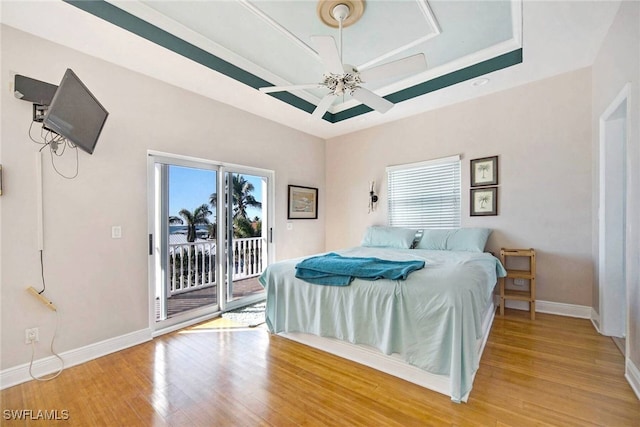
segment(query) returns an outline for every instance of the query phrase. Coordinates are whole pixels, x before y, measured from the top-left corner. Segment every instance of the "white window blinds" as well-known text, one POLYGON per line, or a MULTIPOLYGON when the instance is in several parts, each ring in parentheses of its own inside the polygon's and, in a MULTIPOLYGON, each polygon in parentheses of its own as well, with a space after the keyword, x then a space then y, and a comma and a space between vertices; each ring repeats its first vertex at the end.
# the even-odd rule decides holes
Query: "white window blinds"
POLYGON ((460 228, 461 201, 460 155, 423 162, 387 167, 388 187, 388 205, 389 225, 397 227, 422 228, 460 228))

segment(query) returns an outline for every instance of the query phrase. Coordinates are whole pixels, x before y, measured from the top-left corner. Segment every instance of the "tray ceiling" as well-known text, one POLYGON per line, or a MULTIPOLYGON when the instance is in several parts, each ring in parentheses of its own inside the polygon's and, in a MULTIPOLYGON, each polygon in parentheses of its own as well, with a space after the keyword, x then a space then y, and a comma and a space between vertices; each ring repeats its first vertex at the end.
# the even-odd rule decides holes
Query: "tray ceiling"
POLYGON ((323 24, 317 14, 317 2, 308 0, 284 1, 265 0, 151 1, 22 1, 2 0, 0 4, 2 23, 293 128, 324 138, 330 138, 510 88, 591 65, 619 7, 621 1, 447 0, 365 0, 363 18, 343 30, 344 62, 365 68, 420 52, 425 54, 428 67, 426 72, 399 80, 372 82, 363 85, 396 104, 388 113, 380 114, 347 97, 337 100, 323 120, 313 119, 311 113, 324 93, 318 90, 264 94, 257 87, 318 82, 324 71, 309 39, 311 35, 330 35, 337 39, 339 30, 323 24))
MULTIPOLYGON (((176 53, 189 57, 192 46, 201 49, 202 53, 192 59, 223 73, 256 89, 263 86, 308 84, 321 81, 324 71, 319 57, 309 43, 312 35, 332 35, 339 44, 338 30, 323 23, 317 14, 318 3, 313 1, 268 1, 231 0, 227 1, 108 1, 108 7, 102 2, 70 2, 86 11, 170 49, 176 53), (223 63, 215 65, 217 58, 236 67, 229 68, 223 63), (171 43, 173 38, 179 39, 183 44, 171 43)), ((521 62, 521 17, 520 2, 508 0, 482 1, 429 1, 423 0, 383 1, 369 0, 365 5, 361 19, 343 30, 342 43, 343 60, 360 70, 419 53, 425 53, 429 70, 418 75, 369 83, 362 85, 396 103, 521 62), (451 77, 429 85, 423 84, 443 76, 451 77), (451 73, 466 70, 456 77, 451 73)), ((327 92, 323 88, 265 95, 275 97, 301 110, 311 112, 327 92)), ((372 111, 346 95, 333 105, 325 120, 335 122, 355 117, 372 111)))

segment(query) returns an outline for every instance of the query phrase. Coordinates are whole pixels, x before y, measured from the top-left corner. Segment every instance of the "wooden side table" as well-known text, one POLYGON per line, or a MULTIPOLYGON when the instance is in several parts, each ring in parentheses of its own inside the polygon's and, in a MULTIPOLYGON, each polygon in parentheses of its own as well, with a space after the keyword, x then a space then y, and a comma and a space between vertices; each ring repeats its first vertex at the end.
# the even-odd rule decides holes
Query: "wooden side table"
POLYGON ((504 312, 505 300, 516 300, 525 301, 529 303, 531 321, 535 319, 536 264, 535 250, 531 248, 529 249, 510 249, 502 248, 500 252, 500 259, 507 272, 507 276, 499 279, 500 291, 500 315, 504 317, 504 312), (508 257, 529 257, 529 269, 512 269, 508 267, 508 257), (505 289, 506 279, 516 280, 514 279, 524 279, 529 281, 528 290, 523 290, 505 289))

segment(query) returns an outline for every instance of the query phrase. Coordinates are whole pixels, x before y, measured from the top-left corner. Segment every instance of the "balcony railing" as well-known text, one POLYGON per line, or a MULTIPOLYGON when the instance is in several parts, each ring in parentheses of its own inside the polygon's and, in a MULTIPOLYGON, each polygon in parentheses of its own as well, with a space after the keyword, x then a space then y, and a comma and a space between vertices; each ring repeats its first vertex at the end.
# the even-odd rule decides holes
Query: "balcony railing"
MULTIPOLYGON (((208 287, 216 284, 216 241, 199 241, 201 242, 169 244, 169 264, 168 295, 175 294, 208 287)), ((263 241, 261 237, 254 238, 241 238, 233 240, 233 262, 230 266, 233 270, 233 281, 258 276, 263 272, 263 241)))

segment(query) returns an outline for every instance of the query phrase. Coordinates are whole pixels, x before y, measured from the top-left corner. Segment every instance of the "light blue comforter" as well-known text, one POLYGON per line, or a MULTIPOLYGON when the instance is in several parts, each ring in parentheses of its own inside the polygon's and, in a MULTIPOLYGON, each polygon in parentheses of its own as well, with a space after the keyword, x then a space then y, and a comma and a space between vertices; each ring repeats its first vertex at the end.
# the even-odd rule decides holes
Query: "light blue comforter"
POLYGON ((485 309, 489 303, 496 280, 507 273, 497 259, 487 253, 371 248, 358 247, 338 252, 345 257, 371 257, 400 261, 426 261, 426 267, 414 272, 405 280, 387 280, 371 281, 356 279, 348 286, 317 286, 294 277, 295 266, 301 259, 289 260, 270 265, 259 278, 267 293, 266 322, 271 333, 290 332, 303 332, 372 346, 387 354, 398 353, 410 364, 432 373, 450 376, 451 400, 458 401, 471 390, 474 373, 480 367, 475 347, 477 339, 482 336, 482 322, 485 309))

